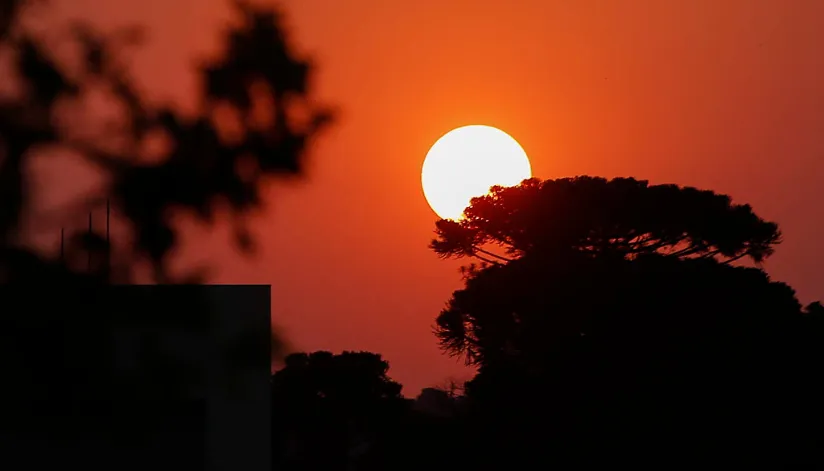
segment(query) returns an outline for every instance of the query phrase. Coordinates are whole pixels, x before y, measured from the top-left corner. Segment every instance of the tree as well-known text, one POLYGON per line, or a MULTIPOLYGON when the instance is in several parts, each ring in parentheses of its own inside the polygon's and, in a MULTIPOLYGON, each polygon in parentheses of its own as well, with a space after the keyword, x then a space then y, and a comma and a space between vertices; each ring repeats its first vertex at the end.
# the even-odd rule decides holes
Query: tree
POLYGON ((824 305, 820 302, 814 302, 810 304, 805 308, 805 313, 811 317, 824 318, 824 305))
POLYGON ((441 257, 473 257, 490 264, 501 264, 526 255, 573 250, 584 255, 613 255, 624 258, 632 258, 642 254, 655 253, 682 258, 689 257, 715 257, 727 263, 746 257, 759 263, 772 254, 774 246, 780 242, 781 236, 776 224, 762 220, 754 214, 750 206, 733 204, 728 196, 688 187, 682 188, 675 185, 653 185, 630 178, 603 179, 591 176, 544 181, 529 179, 514 187, 493 187, 489 195, 473 199, 461 221, 441 220, 436 223, 438 237, 430 246, 441 257), (504 255, 489 250, 489 245, 503 248, 504 255))
MULTIPOLYGON (((78 155, 107 175, 104 191, 66 206, 69 213, 80 215, 111 198, 114 212, 127 220, 131 244, 110 248, 101 236, 81 234, 71 239, 67 261, 77 252, 99 251, 97 260, 114 261, 122 270, 102 275, 127 281, 136 262, 145 261, 152 265, 157 282, 174 281, 168 272, 168 255, 177 242, 179 227, 172 218, 173 211, 187 213, 205 222, 213 222, 220 207, 225 207, 236 225, 237 245, 247 251, 254 246, 245 226, 245 215, 262 205, 259 189, 268 178, 299 173, 306 147, 328 121, 331 114, 308 94, 309 62, 298 57, 286 41, 277 12, 235 2, 243 23, 227 32, 223 55, 199 68, 202 87, 194 116, 146 99, 133 84, 121 56, 123 48, 140 41, 140 29, 123 30, 108 36, 82 24, 72 25, 68 39, 79 48, 81 61, 66 64, 43 40, 25 27, 24 14, 41 2, 34 0, 1 0, 0 49, 10 53, 10 71, 19 93, 0 97, 0 186, 3 205, 0 209, 0 270, 7 278, 46 271, 58 262, 26 249, 18 229, 29 200, 30 184, 23 169, 32 156, 46 149, 78 155), (106 92, 115 109, 123 111, 121 118, 92 133, 72 123, 83 123, 87 97, 93 92, 106 92), (161 151, 150 152, 151 143, 162 142, 161 151), (304 119, 297 119, 296 109, 304 119)), ((97 272, 104 271, 108 264, 98 263, 97 272)))
MULTIPOLYGON (((462 221, 442 220, 436 223, 438 237, 430 246, 441 257, 473 257, 482 261, 481 268, 471 265, 467 273, 467 290, 456 292, 449 306, 439 317, 437 333, 444 347, 453 354, 465 354, 471 363, 479 362, 479 335, 498 335, 504 326, 484 328, 480 323, 464 320, 460 305, 474 293, 486 293, 485 299, 497 296, 503 289, 491 289, 497 283, 516 283, 511 292, 523 297, 517 284, 536 276, 557 278, 550 287, 570 278, 576 270, 588 277, 609 268, 607 262, 620 266, 622 261, 655 260, 663 256, 678 259, 713 259, 728 264, 745 257, 760 263, 773 252, 773 246, 781 241, 777 224, 761 220, 748 205, 734 205, 728 196, 671 185, 650 186, 647 182, 630 179, 607 180, 599 178, 580 177, 542 182, 536 179, 527 180, 514 188, 493 187, 490 195, 473 199, 462 221)), ((498 307, 493 299, 486 299, 486 310, 498 307)), ((523 286, 526 290, 537 282, 532 281, 523 286)))
POLYGON ((402 386, 387 376, 389 365, 380 355, 368 352, 344 352, 337 355, 324 351, 309 353, 294 353, 285 358, 285 367, 275 373, 272 379, 275 460, 278 468, 289 469, 293 467, 308 466, 314 469, 344 469, 347 464, 375 451, 379 444, 399 422, 399 416, 407 407, 407 402, 401 395, 402 386))
POLYGON ((591 454, 606 447, 626 452, 639 439, 655 450, 673 450, 695 433, 703 438, 689 441, 696 453, 727 440, 728 451, 749 441, 787 445, 805 434, 814 405, 809 375, 822 358, 820 346, 824 331, 809 321, 790 286, 770 280, 763 270, 732 263, 746 258, 761 265, 781 239, 777 224, 760 219, 749 206, 732 204, 728 196, 671 185, 653 185, 633 179, 578 178, 543 181, 533 179, 511 188, 493 188, 490 195, 473 199, 462 221, 438 221, 438 237, 430 246, 442 257, 474 257, 482 262, 467 269, 464 289, 457 290, 436 320, 435 332, 444 350, 480 367, 477 377, 468 383, 466 392, 476 411, 498 430, 543 427, 545 435, 501 434, 485 428, 503 448, 519 455, 548 440, 559 450, 591 454), (780 437, 770 430, 784 429, 796 423, 794 431, 780 437))

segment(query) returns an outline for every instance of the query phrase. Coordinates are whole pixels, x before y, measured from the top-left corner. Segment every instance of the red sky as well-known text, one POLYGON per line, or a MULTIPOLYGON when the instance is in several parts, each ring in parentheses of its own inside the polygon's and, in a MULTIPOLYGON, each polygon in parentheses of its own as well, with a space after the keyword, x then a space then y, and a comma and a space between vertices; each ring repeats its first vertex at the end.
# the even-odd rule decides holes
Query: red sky
MULTIPOLYGON (((430 329, 435 317, 460 281, 456 263, 441 261, 427 249, 436 218, 422 198, 419 170, 428 147, 444 132, 466 123, 498 126, 518 139, 530 156, 535 175, 546 179, 577 175, 624 176, 714 189, 753 206, 758 213, 781 224, 786 240, 766 267, 773 277, 793 285, 804 303, 824 297, 824 192, 824 53, 824 2, 817 0, 696 0, 692 1, 524 0, 296 0, 283 3, 295 46, 317 60, 316 92, 341 110, 337 124, 316 143, 305 181, 282 185, 273 191, 271 208, 254 223, 262 248, 253 260, 239 260, 222 235, 188 234, 193 244, 179 257, 187 263, 210 261, 216 268, 214 282, 273 284, 273 317, 296 350, 369 350, 382 353, 392 364, 390 375, 404 384, 407 395, 468 371, 439 353, 430 329)), ((57 16, 87 17, 111 26, 137 23, 149 26, 149 44, 133 57, 137 78, 154 97, 185 102, 194 83, 190 65, 217 45, 216 31, 228 18, 229 8, 224 0, 52 0, 57 16)))

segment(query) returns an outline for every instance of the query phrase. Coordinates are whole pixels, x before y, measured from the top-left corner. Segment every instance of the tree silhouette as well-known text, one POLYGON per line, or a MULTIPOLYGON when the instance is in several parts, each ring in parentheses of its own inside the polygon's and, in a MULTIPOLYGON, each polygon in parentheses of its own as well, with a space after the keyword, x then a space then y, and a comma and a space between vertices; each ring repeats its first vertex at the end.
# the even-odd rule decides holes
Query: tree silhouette
POLYGON ((286 357, 284 368, 276 372, 272 378, 275 464, 277 469, 347 469, 347 464, 360 462, 358 469, 366 469, 368 461, 390 429, 394 430, 407 404, 401 395, 401 385, 391 380, 387 375, 389 365, 377 354, 366 352, 344 352, 337 355, 324 351, 309 353, 295 353, 286 357))
POLYGON ((571 279, 576 269, 588 277, 620 265, 622 261, 655 260, 659 257, 720 260, 726 265, 745 256, 759 263, 771 254, 780 237, 777 225, 760 219, 748 205, 733 205, 729 197, 711 192, 668 185, 649 186, 646 182, 629 179, 606 180, 601 178, 580 177, 572 179, 542 181, 530 179, 515 187, 493 187, 490 195, 473 199, 461 221, 441 220, 436 223, 438 237, 430 246, 441 257, 474 257, 482 261, 481 267, 471 265, 467 272, 467 290, 457 292, 449 306, 439 318, 437 333, 445 348, 453 354, 466 354, 469 362, 478 362, 480 335, 502 335, 505 325, 484 325, 463 319, 461 304, 483 293, 487 299, 477 306, 489 310, 501 307, 492 300, 504 289, 492 289, 497 284, 515 282, 513 298, 524 299, 516 284, 525 283, 526 290, 535 283, 534 276, 571 279))
POLYGON ((816 318, 824 318, 824 305, 821 304, 821 302, 814 302, 810 304, 805 308, 805 313, 811 317, 816 318))
POLYGON ((489 195, 473 199, 461 221, 441 220, 436 223, 438 238, 432 242, 431 248, 442 257, 474 257, 486 263, 501 264, 527 254, 574 250, 583 254, 630 258, 649 253, 658 253, 678 257, 716 257, 728 263, 746 256, 759 263, 772 253, 774 245, 780 242, 780 233, 776 224, 764 221, 755 215, 749 205, 734 205, 728 196, 676 185, 653 185, 630 178, 605 179, 592 177, 575 178, 544 181, 529 179, 514 187, 493 187, 489 195), (490 250, 490 245, 503 248, 503 255, 490 250))
MULTIPOLYGON (((126 282, 136 261, 150 261, 156 281, 174 281, 168 272, 168 257, 180 230, 171 216, 173 211, 188 213, 205 222, 213 222, 221 206, 227 208, 236 227, 238 248, 249 251, 254 246, 245 226, 245 215, 263 204, 260 197, 261 184, 272 177, 300 172, 306 147, 328 121, 331 114, 312 100, 306 86, 311 64, 297 56, 287 43, 276 12, 236 2, 242 23, 225 34, 223 55, 199 68, 201 86, 194 115, 151 102, 134 86, 121 57, 123 48, 140 40, 140 30, 125 30, 106 36, 83 24, 72 25, 70 39, 79 49, 82 60, 68 64, 58 58, 40 37, 24 27, 25 12, 40 2, 23 0, 2 0, 3 21, 0 25, 0 48, 11 53, 13 79, 19 86, 19 93, 0 97, 0 189, 3 203, 0 212, 0 259, 6 279, 24 272, 43 270, 55 260, 27 255, 18 227, 29 200, 30 184, 23 170, 28 159, 45 148, 78 155, 107 175, 105 190, 66 207, 79 215, 110 198, 115 212, 127 220, 131 245, 122 244, 113 257, 126 267, 119 274, 126 282), (122 110, 122 117, 91 133, 75 124, 82 123, 89 93, 105 91, 114 109, 122 110), (162 142, 160 152, 149 152, 150 142, 162 142)), ((100 236, 73 237, 70 250, 107 252, 109 248, 100 236)))
POLYGON ((438 221, 438 238, 431 247, 443 257, 476 257, 483 263, 466 271, 465 288, 458 290, 437 318, 435 332, 444 350, 480 367, 477 377, 467 384, 466 394, 482 426, 471 429, 479 443, 496 443, 511 456, 533 457, 542 443, 550 443, 555 458, 581 455, 592 459, 606 450, 642 456, 684 452, 688 447, 695 457, 718 451, 733 454, 754 446, 761 454, 822 439, 813 424, 823 416, 814 395, 823 391, 809 377, 821 363, 824 331, 816 321, 816 304, 803 311, 790 286, 770 280, 765 271, 731 263, 746 257, 760 263, 769 256, 780 239, 777 225, 758 218, 747 205, 732 205, 728 196, 676 186, 653 186, 634 180, 583 177, 542 182, 532 178, 513 188, 494 188, 489 196, 474 199, 461 221, 438 221))

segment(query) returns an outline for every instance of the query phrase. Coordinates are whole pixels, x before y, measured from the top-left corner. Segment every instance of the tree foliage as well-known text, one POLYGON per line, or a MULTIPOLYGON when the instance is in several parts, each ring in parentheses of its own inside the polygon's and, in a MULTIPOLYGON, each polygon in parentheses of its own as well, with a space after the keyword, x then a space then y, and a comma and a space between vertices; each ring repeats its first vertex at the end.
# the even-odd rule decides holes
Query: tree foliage
MULTIPOLYGON (((0 96, 0 181, 2 204, 0 211, 0 263, 6 276, 28 270, 21 263, 34 263, 42 269, 54 260, 20 255, 25 241, 21 240, 20 223, 30 201, 31 185, 24 168, 33 155, 47 149, 50 155, 76 154, 106 174, 105 190, 71 207, 80 215, 111 197, 114 212, 126 220, 132 245, 121 244, 116 255, 126 268, 125 278, 136 261, 150 261, 157 281, 172 281, 168 272, 168 256, 177 242, 180 228, 173 219, 173 214, 184 212, 211 223, 221 208, 227 208, 236 226, 238 247, 251 250, 252 241, 245 227, 245 215, 262 205, 260 193, 263 182, 274 176, 299 173, 306 147, 328 121, 331 114, 311 97, 306 84, 312 67, 288 45, 277 12, 236 2, 241 23, 225 33, 223 54, 199 68, 198 107, 193 115, 149 100, 135 85, 122 58, 124 48, 140 38, 139 30, 124 30, 108 35, 82 24, 72 25, 67 41, 79 48, 81 61, 62 61, 45 40, 23 26, 26 12, 41 2, 22 0, 1 0, 0 49, 9 52, 12 81, 19 85, 13 94, 0 96), (101 129, 82 128, 90 94, 103 92, 120 115, 101 129)), ((71 250, 109 251, 102 237, 83 235, 73 239, 71 250)))
POLYGON ((689 442, 696 447, 729 441, 727 451, 750 442, 780 446, 801 442, 822 412, 814 398, 821 390, 810 375, 824 358, 819 304, 803 309, 790 286, 771 280, 764 270, 731 263, 744 258, 759 263, 771 255, 781 236, 776 224, 759 218, 749 206, 732 204, 729 196, 671 185, 651 185, 638 180, 582 177, 548 181, 528 180, 513 188, 493 188, 490 195, 474 199, 460 221, 441 220, 432 249, 442 257, 474 257, 484 262, 467 273, 464 287, 454 294, 436 320, 435 332, 444 351, 478 367, 478 374, 465 388, 472 407, 484 417, 478 441, 494 436, 501 449, 526 453, 548 440, 557 452, 582 453, 585 447, 640 452, 632 443, 673 450, 694 434, 702 434, 701 440, 689 442), (544 426, 545 433, 539 437, 526 433, 500 433, 495 430, 531 429, 544 426), (780 437, 772 431, 793 429, 780 437))
MULTIPOLYGON (((536 330, 543 335, 579 335, 591 313, 608 308, 630 314, 628 290, 643 286, 641 296, 647 303, 660 296, 661 303, 694 299, 686 292, 673 299, 660 290, 651 290, 634 278, 645 273, 677 277, 706 272, 702 279, 739 272, 718 267, 746 256, 759 263, 771 254, 781 235, 776 224, 759 218, 748 205, 734 205, 728 196, 674 185, 653 185, 632 179, 577 178, 545 181, 527 180, 515 187, 494 187, 489 195, 474 199, 461 221, 442 220, 437 223, 438 237, 430 247, 443 257, 478 257, 487 264, 467 279, 466 289, 456 292, 445 311, 439 316, 436 331, 444 348, 452 354, 466 354, 469 363, 481 362, 485 352, 523 349, 520 338, 536 331, 534 322, 555 323, 536 330), (506 256, 494 254, 495 246, 502 247, 506 256), (561 322, 573 323, 561 328, 561 322)), ((661 304, 658 309, 672 308, 661 304)))
POLYGON ((493 187, 488 195, 473 199, 461 221, 443 220, 437 222, 437 238, 430 246, 441 257, 474 257, 488 263, 504 263, 528 254, 547 254, 573 250, 589 255, 612 255, 624 258, 632 258, 642 254, 657 253, 678 257, 714 257, 728 262, 747 257, 758 263, 770 255, 781 238, 777 225, 763 220, 754 214, 750 206, 734 204, 728 196, 677 185, 654 185, 630 178, 605 179, 592 176, 542 181, 532 178, 512 187, 493 187), (496 247, 503 249, 503 255, 491 249, 496 247))
MULTIPOLYGON (((338 355, 323 351, 310 353, 294 353, 285 358, 285 367, 275 373, 272 378, 274 457, 277 469, 346 469, 348 463, 373 457, 380 444, 400 422, 400 417, 408 406, 401 395, 401 385, 387 377, 389 365, 380 355, 368 352, 344 352, 338 355)), ((366 466, 356 469, 373 469, 366 466)))
POLYGON ((311 398, 318 401, 337 402, 351 406, 358 402, 368 402, 401 397, 401 385, 391 380, 387 375, 389 364, 378 354, 367 352, 346 352, 336 355, 326 351, 320 351, 311 353, 296 353, 288 355, 285 360, 285 367, 273 375, 273 390, 285 398, 311 398))

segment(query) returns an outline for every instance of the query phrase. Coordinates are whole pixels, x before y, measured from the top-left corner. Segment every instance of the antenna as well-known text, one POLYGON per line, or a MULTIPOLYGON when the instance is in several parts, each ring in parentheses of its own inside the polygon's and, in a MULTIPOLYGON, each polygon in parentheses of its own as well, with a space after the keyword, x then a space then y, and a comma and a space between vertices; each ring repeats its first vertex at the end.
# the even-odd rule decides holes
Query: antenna
MULTIPOLYGON (((110 264, 111 255, 110 240, 110 215, 111 211, 110 200, 106 199, 106 243, 107 247, 106 252, 106 264, 105 268, 107 277, 111 269, 110 264)), ((60 232, 60 258, 61 262, 65 262, 65 228, 61 227, 60 232)), ((90 239, 93 234, 93 213, 89 211, 88 218, 88 235, 90 239)), ((90 273, 92 269, 93 250, 90 246, 88 250, 87 269, 90 273)))
POLYGON ((108 279, 110 274, 111 268, 111 258, 110 235, 110 200, 108 197, 106 200, 106 278, 108 279))
MULTIPOLYGON (((93 229, 92 222, 92 213, 90 212, 88 216, 88 230, 89 240, 91 240, 92 233, 93 229)), ((88 251, 88 266, 87 268, 90 273, 91 271, 92 257, 92 253, 91 246, 88 251)))

